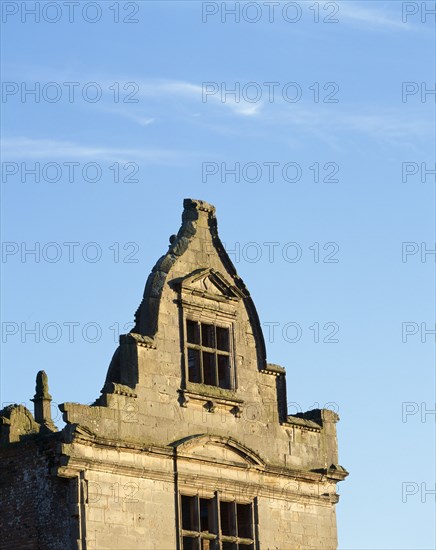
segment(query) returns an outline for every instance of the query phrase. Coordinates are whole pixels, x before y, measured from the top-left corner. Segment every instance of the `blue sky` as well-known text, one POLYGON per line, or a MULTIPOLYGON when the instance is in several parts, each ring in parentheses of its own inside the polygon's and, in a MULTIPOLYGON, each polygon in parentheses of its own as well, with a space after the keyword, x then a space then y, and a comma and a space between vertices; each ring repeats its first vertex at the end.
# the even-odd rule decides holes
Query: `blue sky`
POLYGON ((220 234, 255 301, 265 333, 269 361, 286 366, 290 412, 328 404, 339 412, 339 460, 351 473, 339 487, 342 498, 337 508, 341 550, 421 550, 434 548, 434 495, 424 492, 434 489, 434 415, 424 413, 434 407, 434 333, 434 290, 434 236, 435 178, 423 171, 434 169, 434 18, 422 10, 431 10, 433 2, 318 2, 284 3, 226 3, 239 12, 239 22, 218 2, 102 2, 70 15, 64 4, 57 11, 39 2, 39 22, 17 2, 2 2, 2 322, 1 403, 20 402, 31 407, 36 371, 46 369, 54 401, 92 402, 99 394, 118 334, 128 331, 150 270, 179 228, 183 197, 201 198, 216 205, 220 234))

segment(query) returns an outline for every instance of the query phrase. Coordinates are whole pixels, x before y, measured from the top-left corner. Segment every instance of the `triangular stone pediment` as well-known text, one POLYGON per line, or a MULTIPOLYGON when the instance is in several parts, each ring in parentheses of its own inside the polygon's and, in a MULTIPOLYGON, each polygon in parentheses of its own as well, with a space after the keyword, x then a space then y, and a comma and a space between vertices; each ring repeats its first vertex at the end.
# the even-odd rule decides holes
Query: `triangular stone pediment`
POLYGON ((223 275, 219 272, 211 268, 205 268, 197 270, 184 278, 180 282, 182 289, 190 291, 196 294, 201 294, 209 298, 217 297, 226 298, 232 300, 238 300, 244 296, 239 289, 234 285, 223 275))

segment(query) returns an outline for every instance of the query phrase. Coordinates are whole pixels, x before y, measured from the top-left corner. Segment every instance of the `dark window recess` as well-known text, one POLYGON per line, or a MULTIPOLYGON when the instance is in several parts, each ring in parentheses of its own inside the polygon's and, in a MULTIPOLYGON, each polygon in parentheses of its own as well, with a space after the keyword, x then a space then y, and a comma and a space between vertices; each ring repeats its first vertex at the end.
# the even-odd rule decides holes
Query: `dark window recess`
POLYGON ((230 360, 229 356, 218 355, 218 386, 226 389, 230 389, 230 360))
POLYGON ((207 352, 203 352, 202 355, 203 361, 203 365, 204 383, 210 385, 217 386, 216 378, 215 373, 216 375, 215 354, 207 352))
POLYGON ((252 527, 252 508, 250 504, 237 504, 237 530, 239 538, 245 538, 249 539, 253 538, 252 527))
POLYGON ((205 324, 202 323, 201 326, 202 346, 210 348, 215 348, 215 325, 205 324))
POLYGON ((198 550, 200 549, 199 544, 200 540, 198 538, 184 537, 183 538, 183 550, 198 550))
POLYGON ((187 496, 181 495, 182 517, 182 530, 183 550, 254 550, 253 505, 226 501, 219 501, 217 495, 213 498, 201 498, 197 496, 187 496), (219 530, 218 525, 222 526, 219 530))
POLYGON ((196 322, 188 320, 187 323, 187 342, 189 343, 198 344, 200 343, 199 332, 199 326, 196 322))
POLYGON ((194 531, 198 531, 198 518, 197 501, 197 497, 182 496, 182 528, 185 530, 194 531))
POLYGON ((203 532, 207 532, 211 531, 212 511, 212 499, 200 499, 200 530, 203 532))
POLYGON ((222 534, 226 536, 236 536, 236 526, 234 510, 234 503, 230 502, 220 501, 221 530, 222 534))
POLYGON ((200 353, 198 350, 190 349, 188 347, 188 377, 190 381, 200 383, 202 382, 201 372, 200 353))
POLYGON ((215 386, 227 389, 231 389, 230 331, 229 328, 217 326, 212 324, 202 323, 188 319, 186 322, 186 342, 188 366, 188 380, 192 382, 215 386))
POLYGON ((214 499, 204 499, 197 496, 189 496, 181 495, 182 530, 183 550, 219 550, 217 539, 217 527, 215 510, 214 505, 214 499))
POLYGON ((229 333, 228 329, 220 327, 216 327, 217 345, 217 349, 224 351, 230 351, 229 348, 229 333))

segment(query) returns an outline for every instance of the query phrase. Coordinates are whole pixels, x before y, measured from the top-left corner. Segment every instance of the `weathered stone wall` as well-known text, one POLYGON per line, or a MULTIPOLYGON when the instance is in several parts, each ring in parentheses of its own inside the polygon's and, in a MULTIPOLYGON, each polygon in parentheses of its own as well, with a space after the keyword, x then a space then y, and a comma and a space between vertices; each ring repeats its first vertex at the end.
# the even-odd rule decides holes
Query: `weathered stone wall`
POLYGON ((332 550, 337 548, 336 523, 335 510, 330 507, 298 502, 292 502, 280 499, 259 499, 259 523, 261 527, 260 540, 266 542, 260 546, 266 550, 332 550))
POLYGON ((86 472, 86 480, 88 495, 85 511, 86 517, 86 544, 88 550, 110 548, 159 550, 176 548, 176 530, 174 486, 172 481, 149 479, 105 472, 91 471, 86 472))
POLYGON ((53 455, 53 447, 31 442, 16 444, 2 451, 0 458, 0 549, 5 550, 41 549, 54 550, 73 547, 73 541, 77 536, 75 509, 72 500, 73 491, 69 480, 58 478, 50 475, 51 459, 49 455, 53 455))
POLYGON ((183 442, 174 453, 164 448, 124 448, 119 445, 105 446, 83 441, 61 446, 63 455, 70 458, 58 470, 59 475, 75 475, 74 470, 82 473, 82 539, 89 549, 113 549, 170 550, 178 548, 177 501, 179 493, 200 495, 205 498, 212 498, 217 490, 221 498, 243 502, 256 502, 258 550, 332 550, 336 548, 335 483, 315 473, 265 469, 254 455, 243 457, 230 441, 226 447, 217 437, 204 436, 183 442))

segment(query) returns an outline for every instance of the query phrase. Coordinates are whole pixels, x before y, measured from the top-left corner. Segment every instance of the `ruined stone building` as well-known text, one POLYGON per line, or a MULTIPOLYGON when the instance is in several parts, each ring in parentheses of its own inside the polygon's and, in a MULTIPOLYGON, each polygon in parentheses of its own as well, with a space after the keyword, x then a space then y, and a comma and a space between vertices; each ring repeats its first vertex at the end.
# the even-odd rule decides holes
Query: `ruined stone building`
POLYGON ((168 252, 159 259, 148 278, 142 301, 136 313, 136 327, 121 338, 110 364, 101 394, 91 406, 74 403, 60 404, 66 426, 58 431, 51 420, 49 387, 45 372, 38 372, 33 414, 23 405, 8 406, 0 412, 0 444, 1 482, 0 526, 2 550, 26 549, 257 550, 334 550, 337 546, 335 506, 338 501, 336 486, 348 473, 338 463, 335 412, 322 409, 294 415, 288 415, 284 367, 268 363, 260 322, 250 294, 230 260, 218 236, 214 207, 202 201, 185 199, 182 224, 177 236, 171 236, 168 252))

